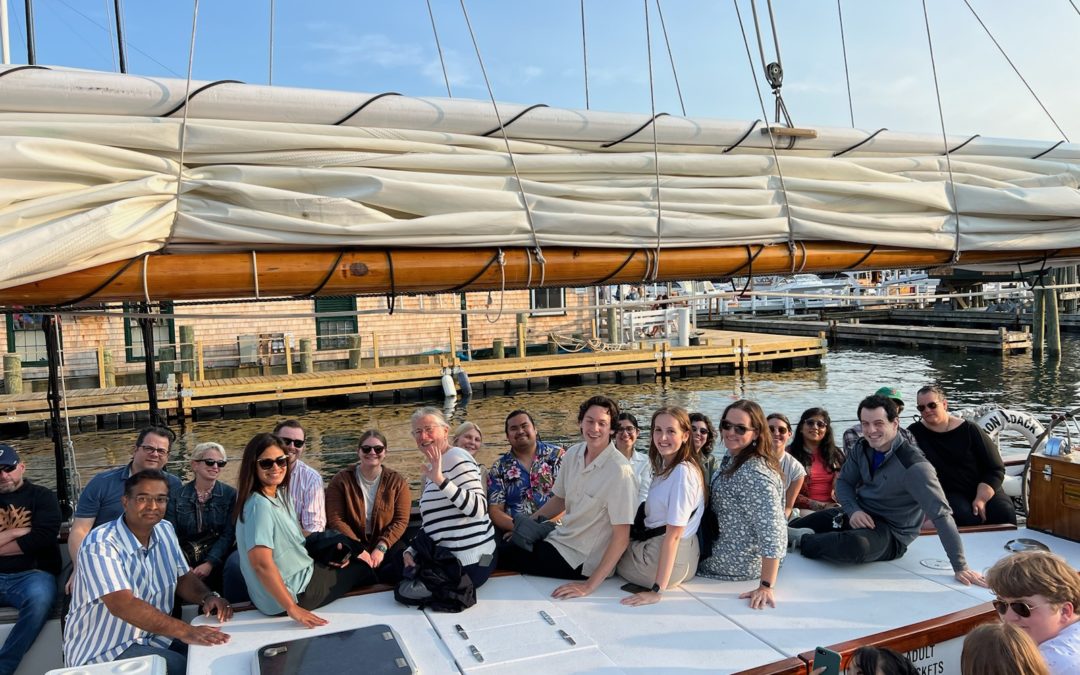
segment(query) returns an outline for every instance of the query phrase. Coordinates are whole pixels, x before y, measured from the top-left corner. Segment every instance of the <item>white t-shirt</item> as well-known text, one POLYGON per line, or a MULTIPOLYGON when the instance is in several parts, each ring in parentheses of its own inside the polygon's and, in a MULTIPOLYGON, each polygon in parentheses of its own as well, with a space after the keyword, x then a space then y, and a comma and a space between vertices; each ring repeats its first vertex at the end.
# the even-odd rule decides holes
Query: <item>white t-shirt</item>
POLYGON ((638 485, 637 496, 637 503, 639 504, 645 501, 649 493, 650 487, 652 480, 652 469, 648 454, 634 451, 631 454, 630 461, 633 472, 638 485))
POLYGON ((1080 621, 1073 623, 1062 630, 1055 637, 1040 643, 1039 649, 1045 660, 1051 675, 1080 675, 1080 621))
POLYGON ((365 513, 365 534, 371 535, 373 529, 372 516, 373 509, 381 477, 381 473, 372 481, 367 481, 363 476, 360 470, 359 465, 355 470, 355 475, 364 499, 365 513))
POLYGON ((789 453, 785 451, 781 454, 780 463, 781 473, 783 477, 783 492, 786 493, 790 485, 798 479, 806 476, 806 471, 804 466, 789 453))
POLYGON ((701 473, 695 466, 685 462, 675 467, 667 476, 654 476, 645 505, 645 527, 652 528, 668 525, 685 526, 681 539, 696 536, 704 510, 704 491, 701 473))

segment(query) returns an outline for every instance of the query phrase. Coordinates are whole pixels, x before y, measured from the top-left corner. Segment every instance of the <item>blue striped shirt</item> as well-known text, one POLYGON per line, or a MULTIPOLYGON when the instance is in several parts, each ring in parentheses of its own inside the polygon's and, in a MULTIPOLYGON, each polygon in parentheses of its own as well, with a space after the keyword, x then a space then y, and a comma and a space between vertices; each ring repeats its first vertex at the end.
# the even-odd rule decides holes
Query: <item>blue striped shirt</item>
POLYGON ((106 594, 129 589, 135 597, 148 603, 166 615, 172 612, 177 580, 190 570, 182 554, 172 524, 163 520, 152 530, 149 544, 145 549, 126 525, 122 517, 91 530, 80 547, 70 608, 64 633, 64 656, 68 667, 111 661, 129 647, 136 644, 165 649, 173 639, 147 632, 111 614, 102 599, 106 594))

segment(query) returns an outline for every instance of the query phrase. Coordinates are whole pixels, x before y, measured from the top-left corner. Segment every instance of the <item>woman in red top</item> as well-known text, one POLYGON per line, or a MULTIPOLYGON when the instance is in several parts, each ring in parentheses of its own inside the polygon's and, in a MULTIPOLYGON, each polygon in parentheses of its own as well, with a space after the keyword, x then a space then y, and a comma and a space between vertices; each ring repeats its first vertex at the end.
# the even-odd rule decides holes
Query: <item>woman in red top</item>
POLYGON ((805 467, 807 475, 799 494, 794 505, 801 511, 817 511, 836 506, 835 483, 844 459, 843 451, 835 444, 829 413, 824 408, 814 407, 803 412, 787 451, 805 467))

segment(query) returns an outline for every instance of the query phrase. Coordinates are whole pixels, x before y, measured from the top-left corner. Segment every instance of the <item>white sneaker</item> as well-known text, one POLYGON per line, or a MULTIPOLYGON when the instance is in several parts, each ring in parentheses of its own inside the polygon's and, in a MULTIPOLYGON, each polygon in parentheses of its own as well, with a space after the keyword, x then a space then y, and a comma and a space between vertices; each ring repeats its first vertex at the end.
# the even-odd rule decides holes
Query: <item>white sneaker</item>
POLYGON ((816 534, 815 530, 808 528, 794 528, 788 527, 787 531, 788 535, 788 549, 791 550, 800 549, 802 538, 807 535, 816 534))

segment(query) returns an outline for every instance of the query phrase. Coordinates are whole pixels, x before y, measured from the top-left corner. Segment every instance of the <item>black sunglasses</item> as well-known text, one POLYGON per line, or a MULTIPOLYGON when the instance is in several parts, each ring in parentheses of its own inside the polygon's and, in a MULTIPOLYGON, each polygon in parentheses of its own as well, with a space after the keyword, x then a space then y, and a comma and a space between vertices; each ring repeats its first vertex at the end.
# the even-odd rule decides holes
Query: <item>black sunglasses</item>
POLYGON ((740 424, 734 424, 725 420, 721 422, 721 429, 724 431, 734 430, 737 435, 744 435, 754 429, 740 424))
POLYGON ((18 465, 14 464, 15 465, 0 465, 0 472, 5 473, 10 473, 17 469, 18 465))
POLYGON ((288 465, 288 459, 285 455, 272 459, 261 459, 257 460, 257 464, 260 469, 268 471, 275 466, 283 468, 288 465))
POLYGON ((361 452, 365 454, 369 454, 373 452, 376 454, 380 454, 384 452, 387 446, 381 445, 360 445, 359 448, 361 452))
POLYGON ((297 439, 283 438, 282 436, 281 440, 282 444, 286 446, 292 445, 294 447, 299 448, 303 448, 305 444, 305 439, 297 439))
POLYGON ((227 460, 221 460, 203 459, 197 461, 200 461, 208 467, 212 467, 216 466, 219 468, 224 468, 227 464, 227 460))
POLYGON ((919 412, 923 412, 926 409, 934 410, 938 408, 939 403, 935 401, 931 401, 926 404, 918 405, 916 407, 919 412))
POLYGON ((995 600, 991 602, 998 614, 1004 616, 1010 607, 1016 615, 1023 618, 1030 618, 1032 610, 1037 609, 1044 605, 1031 606, 1025 603, 1019 602, 1007 602, 999 600, 995 600))

